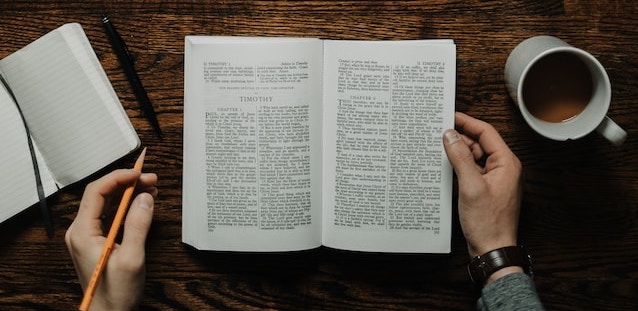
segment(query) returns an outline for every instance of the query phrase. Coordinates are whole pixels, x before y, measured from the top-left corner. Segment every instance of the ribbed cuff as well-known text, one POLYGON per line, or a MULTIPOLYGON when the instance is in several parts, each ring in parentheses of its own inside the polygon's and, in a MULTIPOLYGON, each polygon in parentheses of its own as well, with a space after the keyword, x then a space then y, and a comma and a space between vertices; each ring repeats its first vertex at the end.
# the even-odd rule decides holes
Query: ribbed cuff
POLYGON ((533 281, 527 274, 521 273, 513 273, 502 277, 486 286, 482 290, 482 295, 477 304, 477 309, 483 311, 506 310, 544 310, 535 288, 533 281))

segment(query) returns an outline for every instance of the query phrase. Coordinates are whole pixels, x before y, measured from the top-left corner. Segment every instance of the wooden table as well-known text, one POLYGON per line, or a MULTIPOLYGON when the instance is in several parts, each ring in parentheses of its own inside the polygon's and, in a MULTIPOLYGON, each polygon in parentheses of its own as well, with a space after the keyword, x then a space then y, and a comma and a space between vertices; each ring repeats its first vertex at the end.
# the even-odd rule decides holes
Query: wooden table
MULTIPOLYGON (((455 215, 451 255, 405 255, 352 253, 323 249, 287 254, 203 253, 181 244, 181 204, 184 35, 295 36, 341 39, 392 40, 399 39, 454 38, 458 49, 457 109, 494 124, 524 165, 525 193, 520 224, 520 242, 528 246, 534 256, 537 288, 546 307, 551 310, 638 310, 638 127, 638 5, 634 0, 450 1, 200 1, 73 1, 16 0, 0 2, 0 57, 4 57, 65 22, 81 22, 142 141, 149 149, 145 169, 160 174, 160 193, 147 248, 147 285, 142 309, 165 310, 429 310, 474 310, 477 296, 464 271, 468 258, 464 240, 455 215), (608 114, 629 132, 626 144, 616 149, 595 133, 577 141, 557 142, 542 138, 527 127, 506 93, 502 74, 506 57, 519 41, 538 34, 555 35, 596 55, 609 72, 613 87, 613 103, 608 114), (166 138, 159 141, 137 107, 137 103, 100 24, 100 13, 109 12, 137 60, 136 66, 158 114, 166 138)), ((0 225, 0 310, 48 309, 67 310, 76 308, 81 298, 81 290, 64 243, 65 230, 75 218, 85 181, 50 197, 56 236, 48 240, 37 208, 30 209, 0 225)), ((106 169, 130 167, 133 155, 106 169)))

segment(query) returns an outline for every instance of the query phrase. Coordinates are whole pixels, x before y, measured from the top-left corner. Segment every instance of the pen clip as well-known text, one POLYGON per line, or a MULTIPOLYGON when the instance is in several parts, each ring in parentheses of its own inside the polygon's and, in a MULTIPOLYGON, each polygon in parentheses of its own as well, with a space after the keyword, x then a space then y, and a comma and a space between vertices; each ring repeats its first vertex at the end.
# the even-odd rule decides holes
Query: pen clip
POLYGON ((109 15, 105 14, 102 15, 102 20, 103 24, 108 25, 111 29, 114 35, 113 39, 117 40, 117 44, 118 44, 123 48, 126 55, 131 63, 135 63, 135 60, 129 50, 127 45, 111 21, 109 15))

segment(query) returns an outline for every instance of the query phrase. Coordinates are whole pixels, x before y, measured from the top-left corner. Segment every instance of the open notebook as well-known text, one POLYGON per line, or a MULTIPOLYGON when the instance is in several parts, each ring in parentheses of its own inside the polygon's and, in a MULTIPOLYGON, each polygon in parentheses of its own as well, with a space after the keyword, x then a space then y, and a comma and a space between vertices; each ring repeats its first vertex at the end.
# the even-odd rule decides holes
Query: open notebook
POLYGON ((7 219, 38 202, 33 163, 30 154, 25 128, 20 115, 21 110, 30 131, 37 157, 45 195, 49 196, 59 189, 82 179, 138 148, 140 141, 94 52, 81 26, 72 22, 54 30, 0 61, 0 72, 11 91, 0 85, 0 203, 0 222, 7 219))

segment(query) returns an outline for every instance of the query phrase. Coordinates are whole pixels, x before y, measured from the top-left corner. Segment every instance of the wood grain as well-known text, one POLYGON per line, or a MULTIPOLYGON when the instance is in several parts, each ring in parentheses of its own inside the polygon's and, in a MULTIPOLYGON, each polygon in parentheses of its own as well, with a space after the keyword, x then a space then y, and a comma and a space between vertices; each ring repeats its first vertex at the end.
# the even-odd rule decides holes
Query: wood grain
MULTIPOLYGON (((467 255, 464 240, 455 216, 451 255, 416 255, 365 254, 323 249, 285 254, 209 253, 196 251, 181 243, 181 204, 184 36, 195 34, 253 36, 298 36, 336 39, 394 40, 398 39, 453 38, 458 47, 457 110, 493 123, 523 163, 526 180, 519 240, 530 248, 535 260, 537 289, 548 310, 638 310, 638 149, 637 131, 638 95, 638 7, 633 0, 599 1, 590 0, 428 1, 161 1, 157 0, 77 1, 14 0, 0 2, 0 57, 4 57, 64 23, 80 21, 148 152, 144 170, 158 172, 160 193, 147 248, 147 285, 142 310, 472 310, 478 297, 465 274, 467 255), (555 142, 540 137, 527 126, 507 95, 503 81, 503 67, 509 53, 519 41, 537 34, 554 35, 595 55, 607 69, 613 86, 613 103, 608 114, 630 134, 624 146, 616 149, 595 133, 577 141, 555 142), (158 141, 146 120, 141 117, 135 98, 102 29, 99 16, 108 12, 136 59, 137 70, 155 108, 166 139, 158 141)), ((50 197, 56 237, 47 239, 37 208, 28 210, 0 225, 0 310, 74 310, 83 296, 62 237, 76 215, 83 188, 91 178, 50 197)), ((134 154, 96 174, 94 178, 114 168, 130 167, 134 154)))

